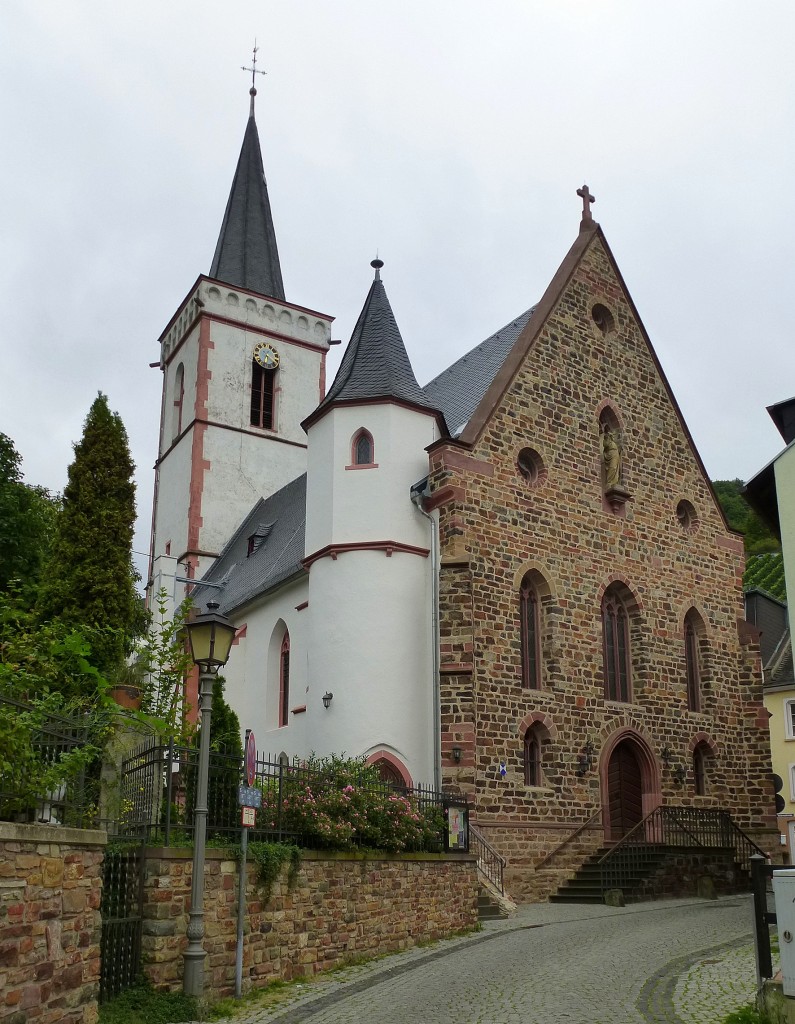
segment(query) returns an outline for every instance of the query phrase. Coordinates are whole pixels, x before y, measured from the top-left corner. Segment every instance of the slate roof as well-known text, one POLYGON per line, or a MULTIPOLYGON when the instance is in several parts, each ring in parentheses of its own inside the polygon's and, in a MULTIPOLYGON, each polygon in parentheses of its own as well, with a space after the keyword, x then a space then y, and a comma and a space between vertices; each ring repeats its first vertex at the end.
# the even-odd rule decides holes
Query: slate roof
POLYGON ((459 435, 494 380, 506 357, 529 320, 534 310, 535 305, 471 350, 422 388, 426 404, 442 412, 453 436, 459 435))
POLYGON ((333 383, 318 409, 322 409, 336 401, 352 401, 379 398, 394 398, 425 407, 436 408, 424 395, 416 379, 378 269, 333 383))
POLYGON ((202 611, 208 600, 218 601, 221 613, 228 614, 252 599, 303 570, 301 565, 304 554, 306 495, 306 474, 303 474, 266 499, 259 499, 203 578, 216 583, 226 582, 222 590, 197 585, 191 596, 202 611), (249 538, 253 538, 253 551, 249 555, 249 538))
POLYGON ((209 276, 227 284, 281 300, 285 298, 275 233, 263 167, 259 139, 252 105, 252 109, 247 125, 209 276))
POLYGON ((767 684, 780 684, 792 682, 795 678, 795 674, 793 670, 793 656, 791 636, 789 630, 786 630, 782 637, 776 650, 768 663, 764 668, 764 679, 767 684))

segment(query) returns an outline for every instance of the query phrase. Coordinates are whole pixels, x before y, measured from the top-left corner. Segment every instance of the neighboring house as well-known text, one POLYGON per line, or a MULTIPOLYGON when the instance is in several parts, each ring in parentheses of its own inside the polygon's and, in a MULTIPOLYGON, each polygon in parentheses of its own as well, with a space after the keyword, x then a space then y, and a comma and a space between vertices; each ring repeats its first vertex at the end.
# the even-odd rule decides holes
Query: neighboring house
POLYGON ((478 827, 508 861, 507 886, 516 899, 545 898, 554 880, 535 866, 582 826, 582 835, 558 859, 563 868, 576 866, 590 848, 619 839, 661 803, 730 811, 739 825, 767 846, 774 841, 770 760, 757 631, 742 618, 743 539, 728 529, 710 482, 584 189, 582 220, 574 243, 541 298, 423 387, 417 382, 381 277, 380 260, 338 373, 326 392, 325 367, 332 318, 285 300, 253 113, 252 109, 210 276, 199 278, 160 339, 164 387, 152 549, 152 588, 179 575, 204 578, 193 594, 200 606, 213 599, 238 627, 238 641, 225 670, 228 700, 272 755, 363 754, 397 784, 434 782, 470 795, 478 827))
MULTIPOLYGON (((760 607, 768 626, 768 639, 762 636, 765 677, 765 704, 770 716, 769 727, 773 770, 776 776, 778 824, 790 863, 795 862, 795 681, 791 646, 792 614, 778 632, 778 638, 773 650, 769 650, 782 614, 769 597, 760 607)), ((774 594, 782 594, 777 582, 782 566, 785 579, 792 587, 795 577, 795 398, 767 407, 787 447, 747 483, 743 496, 780 539, 782 544, 782 555, 757 556, 768 561, 760 563, 760 584, 774 594)), ((746 576, 756 569, 750 560, 746 576)))

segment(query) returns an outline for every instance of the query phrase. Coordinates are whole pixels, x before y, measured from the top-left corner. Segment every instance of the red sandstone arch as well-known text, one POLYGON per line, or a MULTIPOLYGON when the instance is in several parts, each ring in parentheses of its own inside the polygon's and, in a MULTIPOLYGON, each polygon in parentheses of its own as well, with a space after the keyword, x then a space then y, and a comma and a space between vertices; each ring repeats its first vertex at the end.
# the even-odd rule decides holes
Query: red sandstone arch
POLYGON ((697 746, 707 747, 712 757, 717 757, 719 752, 719 747, 715 740, 707 733, 702 731, 695 734, 691 739, 688 746, 688 751, 692 756, 697 746))
POLYGON ((608 773, 612 756, 621 743, 626 743, 636 758, 640 770, 641 790, 641 813, 644 818, 662 803, 660 767, 645 737, 636 729, 630 726, 624 726, 616 730, 605 742, 600 753, 599 772, 603 822, 606 840, 617 840, 621 836, 613 834, 609 810, 610 796, 608 773))
POLYGON ((366 757, 366 764, 385 764, 389 770, 389 774, 399 776, 402 781, 400 784, 408 788, 412 788, 413 784, 410 773, 407 767, 397 756, 384 750, 377 750, 366 757))
POLYGON ((534 711, 526 715, 519 724, 518 730, 520 739, 523 740, 527 730, 535 724, 540 724, 545 728, 551 740, 556 741, 558 732, 553 720, 546 713, 538 711, 534 711))

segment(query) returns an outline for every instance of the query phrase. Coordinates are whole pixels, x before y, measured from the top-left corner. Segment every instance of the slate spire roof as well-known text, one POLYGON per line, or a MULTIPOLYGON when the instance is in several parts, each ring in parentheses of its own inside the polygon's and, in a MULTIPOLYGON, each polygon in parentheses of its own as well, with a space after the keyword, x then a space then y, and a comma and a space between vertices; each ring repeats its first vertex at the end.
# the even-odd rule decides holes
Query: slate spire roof
POLYGON ((432 409, 436 408, 424 397, 416 379, 380 275, 383 262, 377 258, 370 263, 375 269, 375 276, 335 378, 319 409, 337 401, 353 401, 380 398, 392 398, 432 409))
POLYGON ((243 288, 277 299, 285 299, 275 233, 270 206, 254 112, 254 97, 257 91, 252 88, 251 109, 209 276, 230 285, 243 288))

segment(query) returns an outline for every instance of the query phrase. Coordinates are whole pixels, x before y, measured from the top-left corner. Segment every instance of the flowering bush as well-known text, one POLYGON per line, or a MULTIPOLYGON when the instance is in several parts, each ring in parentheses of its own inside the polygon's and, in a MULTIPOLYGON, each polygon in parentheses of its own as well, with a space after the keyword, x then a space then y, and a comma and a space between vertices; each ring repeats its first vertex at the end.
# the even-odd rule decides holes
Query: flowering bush
POLYGON ((286 767, 279 775, 267 778, 262 785, 263 795, 258 824, 265 828, 295 835, 305 846, 341 850, 359 846, 395 852, 407 851, 440 850, 443 821, 441 808, 420 801, 415 795, 406 795, 380 779, 377 768, 366 764, 363 759, 346 759, 334 755, 328 758, 315 758, 286 767))

